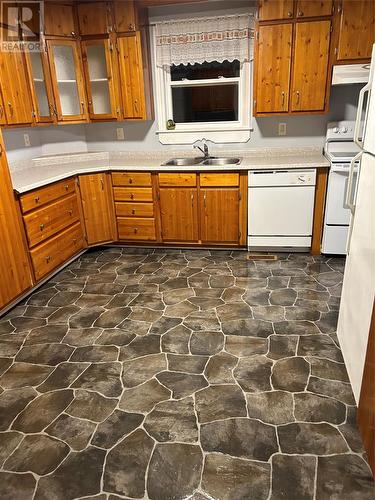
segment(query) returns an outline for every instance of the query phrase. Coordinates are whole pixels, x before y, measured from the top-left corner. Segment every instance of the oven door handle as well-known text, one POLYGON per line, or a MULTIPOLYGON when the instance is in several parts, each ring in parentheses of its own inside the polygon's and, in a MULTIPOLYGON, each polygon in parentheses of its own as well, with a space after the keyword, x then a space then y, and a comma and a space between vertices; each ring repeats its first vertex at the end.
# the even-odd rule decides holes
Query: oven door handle
MULTIPOLYGON (((363 137, 361 141, 361 139, 359 138, 361 123, 363 112, 363 106, 364 98, 365 94, 371 90, 371 82, 370 82, 360 90, 357 110, 357 114, 354 129, 354 141, 359 147, 363 148, 363 137)), ((364 125, 364 129, 366 125, 367 113, 367 106, 365 112, 364 125)))
POLYGON ((355 157, 353 157, 350 163, 348 182, 347 190, 344 205, 344 207, 350 209, 351 213, 354 214, 355 208, 355 203, 353 199, 353 191, 354 181, 353 183, 354 177, 355 165, 357 161, 359 161, 363 153, 361 150, 355 157))

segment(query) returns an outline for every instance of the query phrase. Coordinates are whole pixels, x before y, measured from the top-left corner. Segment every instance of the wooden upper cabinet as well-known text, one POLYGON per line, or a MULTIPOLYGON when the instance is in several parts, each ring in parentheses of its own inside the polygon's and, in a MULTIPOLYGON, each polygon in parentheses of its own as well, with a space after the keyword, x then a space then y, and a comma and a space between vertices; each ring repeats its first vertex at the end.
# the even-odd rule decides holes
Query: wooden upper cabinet
POLYGON ((86 231, 87 241, 89 245, 102 243, 112 241, 116 239, 115 230, 115 221, 110 174, 101 173, 80 176, 79 179, 81 198, 86 231))
POLYGON ((203 243, 207 243, 238 244, 240 236, 239 223, 239 214, 240 202, 239 189, 235 188, 209 188, 200 190, 200 206, 201 238, 203 243))
POLYGON ((353 61, 367 59, 371 58, 372 47, 375 40, 375 5, 373 0, 343 0, 337 9, 335 27, 337 32, 335 48, 336 58, 337 61, 353 61))
POLYGON ((54 122, 56 118, 56 114, 53 94, 51 77, 48 62, 48 58, 46 52, 31 52, 25 54, 27 71, 28 71, 31 94, 35 116, 35 121, 38 123, 50 123, 54 122))
POLYGON ((113 31, 113 26, 111 8, 111 4, 108 2, 86 2, 78 4, 77 8, 79 28, 80 35, 100 35, 109 33, 113 31))
POLYGON ((259 20, 262 21, 275 20, 288 19, 293 17, 294 8, 294 4, 293 0, 259 0, 259 20))
POLYGON ((114 29, 118 32, 131 32, 136 30, 138 26, 138 20, 137 11, 134 0, 115 0, 113 5, 114 13, 114 29))
POLYGON ((296 17, 298 18, 317 17, 328 16, 332 14, 333 4, 333 0, 297 0, 296 7, 296 17))
POLYGON ((121 89, 123 105, 123 117, 126 119, 147 119, 145 88, 141 41, 141 35, 139 31, 131 35, 120 37, 117 40, 119 55, 119 65, 121 84, 121 89))
POLYGON ((258 37, 256 48, 256 67, 254 72, 255 90, 255 113, 267 113, 288 112, 289 89, 292 42, 292 23, 283 24, 264 25, 258 27, 258 37))
POLYGON ((291 98, 290 111, 324 111, 326 103, 326 92, 329 63, 330 30, 331 24, 327 19, 326 21, 316 21, 297 23, 295 26, 295 35, 294 58, 291 91, 291 98))
POLYGON ((72 4, 68 4, 49 2, 44 2, 44 30, 46 36, 76 37, 76 29, 74 12, 74 8, 72 4))
POLYGON ((0 135, 0 232, 1 236, 0 255, 0 310, 25 291, 32 286, 32 280, 25 239, 21 225, 14 196, 2 139, 0 135))
POLYGON ((28 124, 33 123, 33 109, 30 90, 28 83, 28 78, 25 59, 25 54, 21 52, 0 52, 0 77, 1 87, 5 110, 6 120, 9 125, 28 124))
POLYGON ((117 100, 114 76, 113 45, 109 39, 96 39, 81 42, 86 85, 88 100, 89 115, 92 120, 101 119, 117 119, 117 100))
POLYGON ((87 121, 87 113, 82 64, 80 53, 78 49, 78 42, 71 40, 48 40, 47 43, 49 60, 51 71, 52 85, 55 99, 57 116, 58 121, 65 122, 87 121))
POLYGON ((198 232, 198 195, 197 188, 185 188, 181 187, 171 188, 162 188, 160 190, 160 207, 162 234, 162 240, 168 242, 197 242, 199 237, 198 232))

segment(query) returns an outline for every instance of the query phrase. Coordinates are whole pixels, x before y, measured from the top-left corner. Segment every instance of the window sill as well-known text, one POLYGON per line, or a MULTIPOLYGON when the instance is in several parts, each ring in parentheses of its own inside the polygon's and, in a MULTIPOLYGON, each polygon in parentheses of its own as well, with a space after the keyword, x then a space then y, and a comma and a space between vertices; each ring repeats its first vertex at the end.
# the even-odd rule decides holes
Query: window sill
POLYGON ((223 129, 210 129, 184 130, 165 130, 157 131, 159 142, 167 145, 192 144, 198 140, 205 139, 217 143, 237 143, 246 142, 249 140, 252 129, 250 128, 237 127, 237 128, 230 127, 223 129))

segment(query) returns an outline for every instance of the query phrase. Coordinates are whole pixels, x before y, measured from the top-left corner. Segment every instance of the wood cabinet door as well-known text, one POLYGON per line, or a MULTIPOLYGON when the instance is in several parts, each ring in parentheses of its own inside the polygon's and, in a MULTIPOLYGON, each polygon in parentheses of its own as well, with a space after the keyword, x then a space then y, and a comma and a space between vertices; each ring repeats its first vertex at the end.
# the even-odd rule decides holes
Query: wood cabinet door
POLYGON ((328 16, 332 14, 332 10, 333 2, 332 0, 298 0, 296 8, 296 18, 317 17, 328 16))
POLYGON ((86 2, 84 3, 79 3, 77 7, 79 29, 80 35, 100 35, 109 33, 113 31, 112 22, 111 6, 109 2, 86 2))
POLYGON ((46 36, 76 37, 76 30, 74 14, 74 8, 72 4, 68 4, 49 2, 44 2, 44 30, 46 36))
POLYGON ((108 39, 96 39, 81 42, 83 62, 85 74, 86 90, 87 90, 89 115, 92 120, 101 119, 117 119, 117 104, 116 91, 114 77, 113 50, 112 42, 108 39))
POLYGON ((163 242, 197 242, 199 237, 198 226, 198 207, 197 198, 198 194, 196 188, 160 188, 160 210, 161 216, 162 238, 163 242))
POLYGON ((200 190, 200 211, 201 239, 203 243, 209 243, 238 244, 240 236, 239 223, 240 196, 238 188, 209 188, 200 190))
POLYGON ((293 18, 293 11, 294 7, 293 0, 259 0, 259 20, 262 21, 275 20, 293 18))
POLYGON ((87 241, 89 245, 107 242, 115 240, 115 219, 110 178, 110 174, 101 173, 85 175, 79 177, 80 190, 86 231, 87 241))
POLYGON ((114 27, 117 32, 131 32, 137 30, 137 14, 134 0, 115 0, 113 5, 114 11, 114 27))
POLYGON ((337 54, 336 57, 338 61, 370 59, 371 57, 373 43, 375 42, 375 8, 373 0, 342 0, 337 16, 340 15, 338 40, 336 50, 337 54))
POLYGON ((272 25, 259 26, 255 63, 256 67, 254 72, 255 84, 255 109, 256 113, 261 113, 284 112, 288 111, 291 60, 292 34, 292 23, 272 25))
POLYGON ((33 52, 25 54, 27 71, 28 73, 34 112, 35 112, 35 121, 38 123, 53 123, 56 119, 56 111, 52 87, 51 75, 50 73, 47 54, 44 50, 43 52, 33 52))
POLYGON ((56 105, 57 119, 62 122, 70 122, 87 121, 88 117, 84 84, 82 61, 78 47, 78 42, 71 40, 48 40, 47 44, 53 90, 56 105))
POLYGON ((140 31, 131 35, 120 37, 117 40, 119 55, 119 63, 121 82, 121 91, 123 103, 123 117, 126 119, 146 119, 146 113, 145 90, 140 31))
POLYGON ((2 95, 0 91, 0 125, 6 125, 6 121, 5 108, 2 95))
POLYGON ((295 26, 295 40, 291 95, 291 100, 290 111, 323 111, 325 108, 327 80, 329 64, 330 28, 332 23, 328 20, 297 23, 295 26))
POLYGON ((0 78, 6 118, 9 125, 24 124, 29 124, 33 122, 33 110, 30 90, 28 84, 28 77, 26 69, 25 54, 21 52, 0 52, 0 78))
POLYGON ((32 280, 31 273, 26 246, 26 242, 13 193, 3 142, 0 135, 0 233, 1 237, 0 254, 0 310, 23 292, 32 286, 32 280))

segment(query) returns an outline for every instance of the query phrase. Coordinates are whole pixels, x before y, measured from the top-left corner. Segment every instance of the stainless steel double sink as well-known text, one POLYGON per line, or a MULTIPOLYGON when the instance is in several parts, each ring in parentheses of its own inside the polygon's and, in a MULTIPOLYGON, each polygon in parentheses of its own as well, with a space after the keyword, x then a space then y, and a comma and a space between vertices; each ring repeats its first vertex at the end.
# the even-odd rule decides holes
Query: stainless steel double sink
POLYGON ((241 158, 219 157, 207 157, 209 158, 201 157, 194 157, 190 158, 173 158, 164 163, 160 164, 163 166, 218 166, 235 165, 239 165, 242 159, 241 158))

